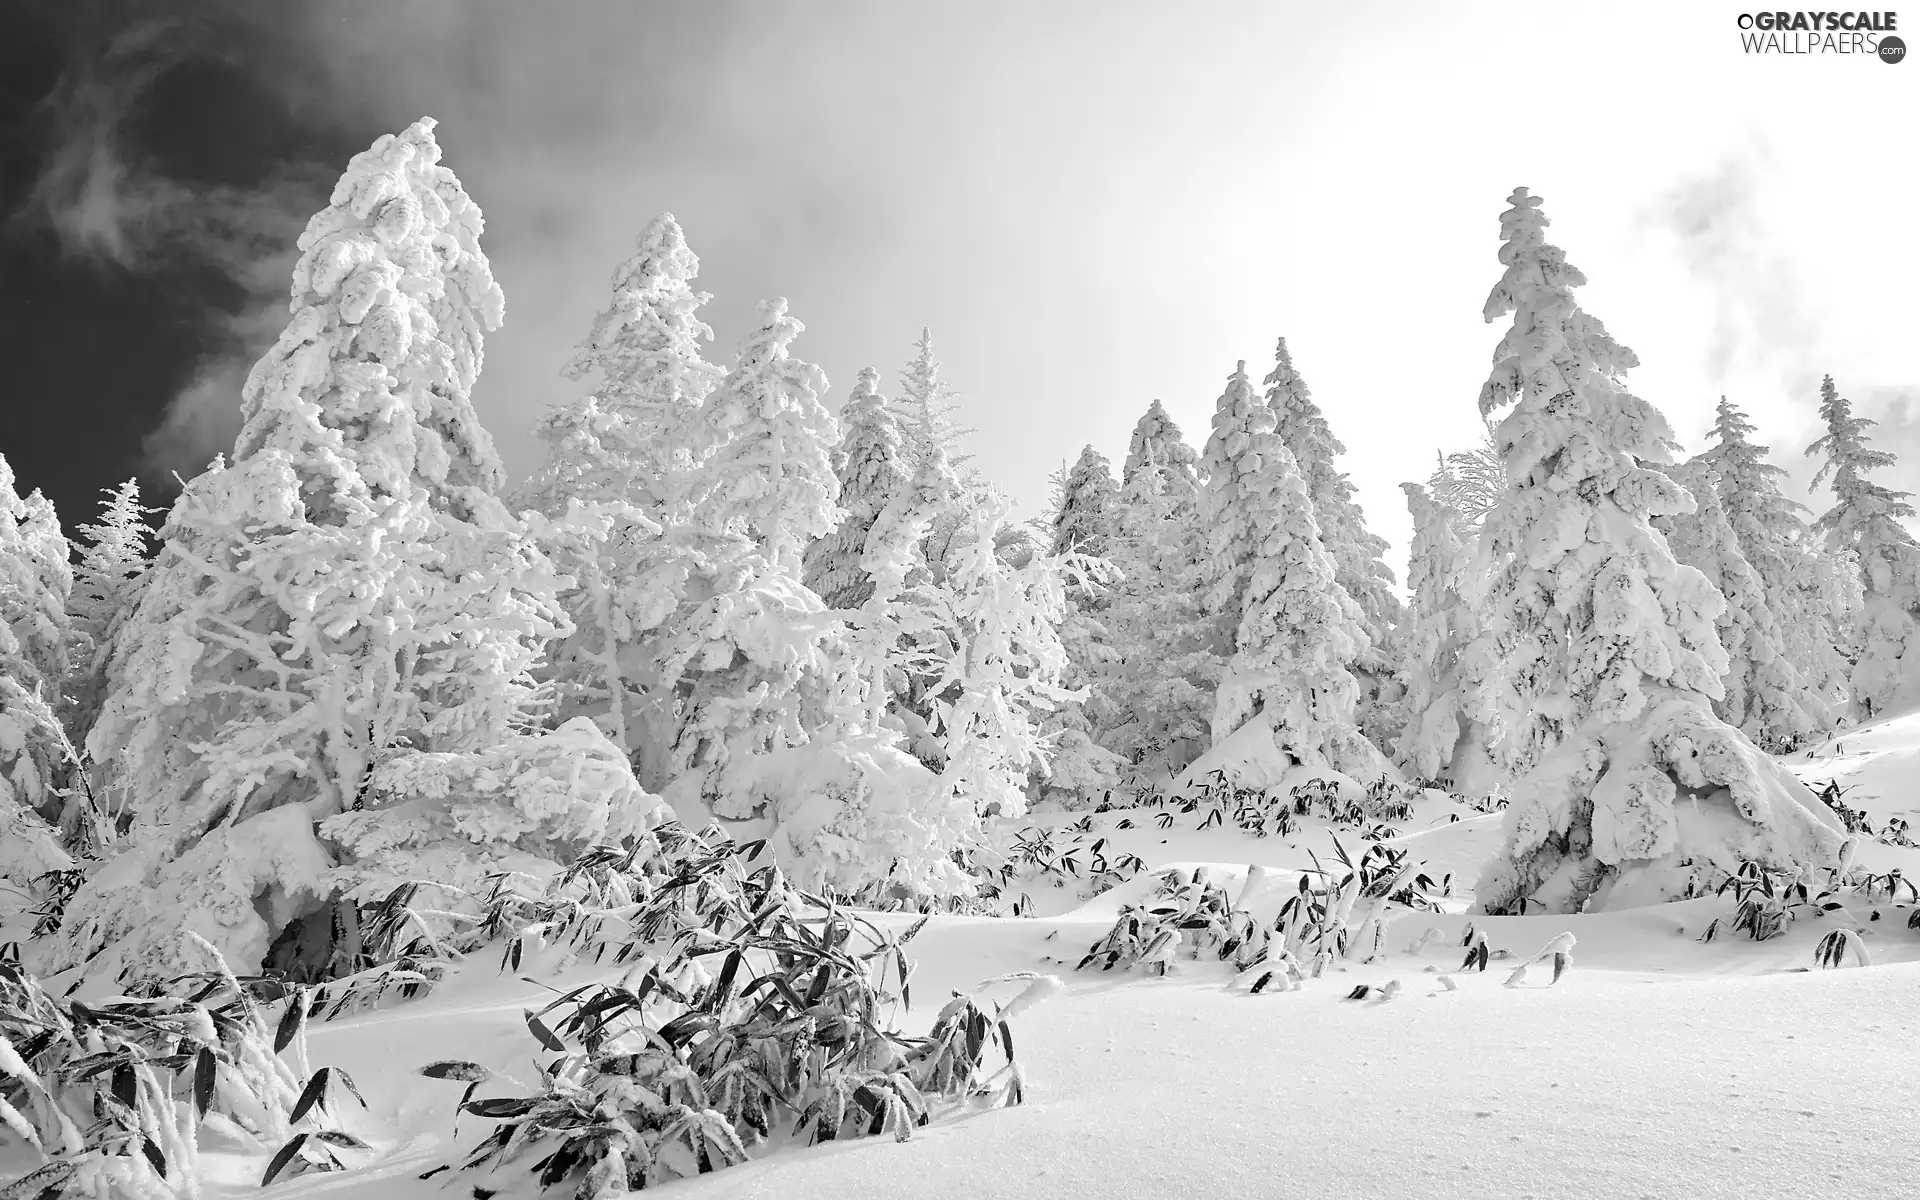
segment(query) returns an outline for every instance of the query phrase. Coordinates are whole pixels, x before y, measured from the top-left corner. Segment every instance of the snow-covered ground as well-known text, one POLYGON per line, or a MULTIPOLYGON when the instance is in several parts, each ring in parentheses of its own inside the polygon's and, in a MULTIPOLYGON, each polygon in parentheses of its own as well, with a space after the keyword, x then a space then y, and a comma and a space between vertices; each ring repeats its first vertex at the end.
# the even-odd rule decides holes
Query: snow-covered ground
MULTIPOLYGON (((1449 911, 1398 916, 1379 961, 1336 968, 1297 991, 1249 995, 1221 962, 1181 960, 1165 978, 1072 969, 1124 901, 1151 886, 1147 874, 1076 906, 1067 887, 1034 897, 1035 918, 935 917, 914 942, 916 1007, 903 1026, 920 1033, 948 990, 1020 970, 1057 973, 1066 990, 1018 1019, 1015 1032, 1030 1091, 1022 1107, 946 1117, 903 1143, 884 1137, 762 1153, 753 1163, 666 1187, 674 1196, 1159 1197, 1173 1196, 1428 1197, 1909 1196, 1920 1151, 1911 1091, 1920 1053, 1920 930, 1907 927, 1912 903, 1856 901, 1759 944, 1737 934, 1698 941, 1712 920, 1731 917, 1731 898, 1709 898, 1600 915, 1473 918, 1463 914, 1481 862, 1497 843, 1500 818, 1426 800, 1398 839, 1435 879, 1453 874, 1449 911), (1857 928, 1874 965, 1814 970, 1814 944, 1833 926, 1857 928), (1563 931, 1577 936, 1572 968, 1555 984, 1546 967, 1507 987, 1512 968, 1563 931), (1487 932, 1496 958, 1486 972, 1460 972, 1460 933, 1470 920, 1487 932), (1402 985, 1390 999, 1347 999, 1358 983, 1402 985)), ((475 1142, 492 1122, 454 1114, 459 1086, 417 1075, 433 1059, 472 1059, 523 1083, 535 1078, 534 1052, 521 1011, 593 975, 574 970, 537 986, 504 974, 481 954, 431 996, 314 1028, 310 1061, 346 1068, 371 1105, 337 1115, 377 1150, 367 1167, 275 1184, 276 1194, 378 1200, 472 1194, 468 1177, 418 1175, 475 1142)), ((1136 853, 1150 867, 1206 864, 1218 877, 1243 877, 1248 863, 1270 867, 1269 898, 1333 845, 1324 827, 1258 840, 1229 827, 1195 831, 1190 814, 1161 829, 1155 810, 1115 810, 1090 816, 1109 856, 1136 853)), ((1812 784, 1837 778, 1878 827, 1899 816, 1920 825, 1920 715, 1845 736, 1789 763, 1812 784)), ((262 1165, 255 1157, 206 1155, 208 1196, 254 1194, 262 1165)), ((1920 876, 1920 849, 1871 844, 1860 866, 1920 876)), ((513 1094, 514 1083, 494 1080, 478 1094, 513 1094)), ((1068 827, 1078 814, 1021 822, 1068 827)), ((902 928, 911 918, 887 913, 877 923, 902 928)))

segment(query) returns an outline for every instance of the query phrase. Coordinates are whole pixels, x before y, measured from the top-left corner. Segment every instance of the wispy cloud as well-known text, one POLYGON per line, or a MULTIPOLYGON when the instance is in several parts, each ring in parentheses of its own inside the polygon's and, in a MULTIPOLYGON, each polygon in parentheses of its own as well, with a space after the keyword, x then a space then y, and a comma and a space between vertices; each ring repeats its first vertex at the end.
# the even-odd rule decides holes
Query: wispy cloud
POLYGON ((217 4, 183 15, 146 18, 133 9, 126 21, 113 5, 94 5, 77 33, 73 57, 55 90, 42 104, 51 150, 14 222, 39 225, 54 235, 63 251, 111 270, 199 280, 200 312, 176 314, 204 349, 186 384, 169 400, 159 425, 144 441, 141 473, 166 487, 174 473, 190 478, 218 452, 229 449, 239 426, 239 381, 284 324, 295 242, 309 215, 325 197, 325 168, 295 161, 271 164, 263 177, 241 184, 185 178, 170 173, 139 145, 132 129, 168 71, 222 53, 217 31, 231 23, 217 4))
POLYGON ((1706 173, 1681 181, 1641 218, 1673 236, 1690 274, 1710 291, 1715 307, 1714 322, 1705 350, 1708 377, 1724 383, 1735 364, 1765 363, 1795 378, 1803 377, 1822 338, 1818 320, 1803 301, 1804 291, 1791 262, 1773 238, 1762 213, 1761 183, 1770 155, 1763 144, 1750 153, 1726 158, 1706 173))

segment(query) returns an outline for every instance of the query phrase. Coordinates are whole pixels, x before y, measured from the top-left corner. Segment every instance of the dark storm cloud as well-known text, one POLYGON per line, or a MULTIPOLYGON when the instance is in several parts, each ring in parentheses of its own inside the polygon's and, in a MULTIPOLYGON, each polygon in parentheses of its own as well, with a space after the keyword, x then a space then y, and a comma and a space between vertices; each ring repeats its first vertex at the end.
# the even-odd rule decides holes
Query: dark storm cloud
MULTIPOLYGON (((150 347, 159 394, 112 397, 144 426, 136 469, 165 490, 170 476, 196 474, 215 453, 229 448, 238 427, 239 384, 251 362, 283 325, 294 242, 309 215, 324 201, 331 175, 311 156, 335 141, 294 116, 268 79, 298 77, 297 62, 259 34, 243 6, 209 3, 154 7, 87 0, 54 9, 67 54, 56 83, 35 107, 41 168, 9 217, 7 233, 15 239, 52 238, 69 270, 93 269, 107 278, 152 279, 166 310, 151 317, 174 343, 150 347)), ((137 353, 142 334, 132 330, 124 344, 103 328, 92 339, 111 353, 137 353)))
MULTIPOLYGON (((747 30, 752 48, 803 63, 805 21, 731 4, 653 5, 583 0, 556 21, 544 6, 488 0, 310 0, 267 5, 243 0, 195 0, 157 8, 130 0, 83 0, 47 7, 66 42, 67 62, 37 113, 45 154, 9 231, 55 239, 68 259, 162 284, 175 357, 142 417, 140 471, 158 483, 195 474, 233 442, 245 374, 283 328, 296 238, 353 152, 425 114, 439 118, 449 160, 490 215, 487 246, 510 297, 509 329, 497 336, 482 388, 515 400, 494 406, 509 451, 551 390, 580 316, 562 312, 561 299, 593 294, 627 241, 651 215, 609 199, 641 178, 673 177, 693 226, 729 230, 728 257, 754 263, 759 246, 808 246, 820 253, 876 221, 861 209, 852 165, 811 160, 782 134, 779 112, 700 84, 747 30)), ((714 309, 749 311, 754 295, 736 295, 714 309)))

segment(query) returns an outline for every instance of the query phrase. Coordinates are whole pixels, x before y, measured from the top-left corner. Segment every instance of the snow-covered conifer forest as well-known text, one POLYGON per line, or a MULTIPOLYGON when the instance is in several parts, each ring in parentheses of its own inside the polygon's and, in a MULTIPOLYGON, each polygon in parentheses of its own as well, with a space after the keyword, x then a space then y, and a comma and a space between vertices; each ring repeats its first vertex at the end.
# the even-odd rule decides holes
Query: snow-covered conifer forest
POLYGON ((1920 556, 1901 464, 1849 401, 1846 362, 1797 403, 1825 432, 1806 449, 1820 492, 1800 495, 1733 395, 1702 438, 1633 390, 1637 359, 1586 306, 1579 241, 1526 186, 1485 200, 1485 384, 1448 398, 1487 430, 1402 486, 1414 535, 1405 561, 1372 526, 1348 471, 1370 423, 1329 401, 1342 370, 1276 340, 1217 371, 1211 426, 1184 430, 1148 395, 1128 442, 1069 451, 1046 510, 1026 513, 967 449, 968 406, 931 330, 840 380, 810 359, 806 311, 769 297, 731 347, 703 321, 697 212, 640 219, 560 373, 582 386, 538 417, 539 467, 513 480, 471 400, 489 339, 514 310, 489 262, 483 213, 423 119, 356 154, 297 240, 283 331, 244 379, 233 445, 158 511, 131 480, 87 513, 59 513, 0 459, 0 1172, 7 1200, 242 1195, 609 1197, 668 1183, 686 1195, 1735 1195, 1894 1195, 1920 1177, 1911 1095, 1920 999, 1920 556))

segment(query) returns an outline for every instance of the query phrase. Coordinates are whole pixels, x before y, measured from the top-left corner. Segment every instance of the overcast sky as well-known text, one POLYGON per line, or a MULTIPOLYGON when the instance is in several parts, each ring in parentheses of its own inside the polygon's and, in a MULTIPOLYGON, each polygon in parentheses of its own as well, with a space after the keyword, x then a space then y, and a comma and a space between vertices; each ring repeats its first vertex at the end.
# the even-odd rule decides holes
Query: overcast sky
POLYGON ((836 406, 868 363, 891 385, 924 323, 962 394, 979 465, 1034 511, 1049 471, 1090 441, 1118 463, 1132 422, 1158 396, 1198 447, 1227 374, 1242 357, 1258 379, 1282 334, 1339 437, 1371 522, 1403 552, 1408 526, 1397 485, 1476 437, 1475 398, 1500 332, 1479 315, 1497 275, 1497 217, 1516 184, 1544 196, 1555 239, 1592 280, 1581 301, 1643 360, 1629 380, 1697 448, 1721 392, 1745 406, 1800 479, 1822 373, 1882 422, 1883 445, 1904 457, 1883 482, 1920 491, 1920 62, 1744 56, 1731 5, 976 3, 532 4, 462 0, 144 5, 60 0, 26 4, 0 35, 7 222, 0 229, 0 451, 66 508, 132 471, 190 474, 231 440, 244 370, 282 326, 292 239, 354 151, 424 114, 436 117, 447 161, 488 215, 485 246, 508 296, 507 326, 491 339, 475 400, 517 476, 534 465, 529 427, 542 405, 573 394, 557 373, 646 219, 672 210, 701 258, 716 361, 728 364, 759 299, 784 294, 808 329, 793 349, 827 368, 836 406))

